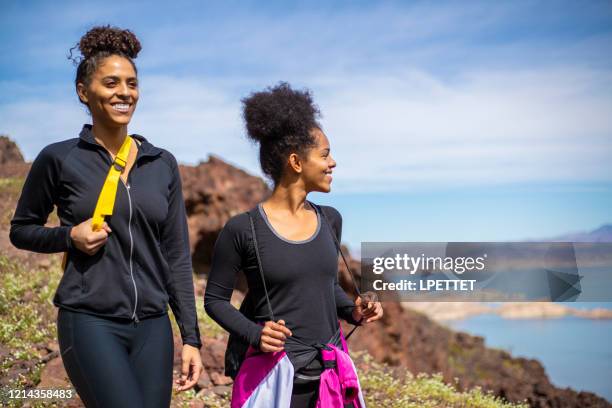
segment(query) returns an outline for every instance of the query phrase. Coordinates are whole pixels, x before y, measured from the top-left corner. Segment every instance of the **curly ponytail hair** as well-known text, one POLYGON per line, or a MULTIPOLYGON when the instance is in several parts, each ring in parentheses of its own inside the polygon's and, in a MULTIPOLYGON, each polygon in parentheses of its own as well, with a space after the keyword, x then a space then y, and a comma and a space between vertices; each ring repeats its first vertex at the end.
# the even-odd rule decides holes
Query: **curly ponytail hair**
POLYGON ((310 90, 293 90, 287 82, 281 82, 275 86, 267 88, 263 91, 251 93, 248 97, 242 99, 243 109, 243 116, 249 138, 260 143, 260 164, 263 172, 269 176, 276 185, 280 181, 287 157, 290 153, 295 152, 305 154, 308 149, 316 145, 315 137, 311 133, 313 129, 322 129, 317 119, 320 115, 319 108, 314 104, 310 90))

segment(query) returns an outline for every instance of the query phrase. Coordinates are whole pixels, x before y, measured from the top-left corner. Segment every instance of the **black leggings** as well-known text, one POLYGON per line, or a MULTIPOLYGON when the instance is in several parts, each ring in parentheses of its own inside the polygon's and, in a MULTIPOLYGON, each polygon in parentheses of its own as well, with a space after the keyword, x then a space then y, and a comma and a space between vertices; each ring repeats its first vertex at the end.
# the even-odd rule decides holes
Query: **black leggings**
POLYGON ((167 314, 161 316, 144 319, 137 323, 75 312, 60 308, 58 312, 57 324, 59 345, 64 366, 72 383, 86 407, 127 407, 131 408, 150 407, 169 407, 172 393, 172 375, 174 347, 171 325, 167 314))
MULTIPOLYGON (((318 398, 319 381, 310 381, 308 382, 300 382, 298 383, 294 382, 291 397, 290 408, 315 408, 318 398)), ((344 408, 354 408, 354 404, 350 403, 344 404, 344 408)))
POLYGON ((290 408, 315 408, 318 396, 319 381, 310 381, 308 382, 302 382, 298 383, 294 382, 292 392, 291 400, 290 404, 290 408))

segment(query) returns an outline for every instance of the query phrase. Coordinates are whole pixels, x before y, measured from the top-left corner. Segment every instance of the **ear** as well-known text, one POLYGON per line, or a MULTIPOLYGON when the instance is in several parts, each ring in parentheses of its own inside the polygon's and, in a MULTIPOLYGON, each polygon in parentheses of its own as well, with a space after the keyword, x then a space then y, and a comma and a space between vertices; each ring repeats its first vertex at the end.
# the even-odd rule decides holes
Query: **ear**
POLYGON ((79 98, 83 103, 87 104, 88 102, 87 89, 83 83, 78 83, 76 89, 77 87, 77 94, 79 98))
POLYGON ((291 153, 288 160, 289 166, 298 174, 302 172, 302 161, 298 154, 294 153, 291 153))

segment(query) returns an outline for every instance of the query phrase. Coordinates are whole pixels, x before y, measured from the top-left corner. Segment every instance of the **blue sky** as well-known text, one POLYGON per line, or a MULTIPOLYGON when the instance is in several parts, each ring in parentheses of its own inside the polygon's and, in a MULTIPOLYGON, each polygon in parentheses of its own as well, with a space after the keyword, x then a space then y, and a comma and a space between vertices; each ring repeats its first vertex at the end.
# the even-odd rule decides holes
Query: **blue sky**
POLYGON ((141 99, 130 129, 173 152, 180 162, 193 164, 213 153, 255 174, 260 174, 256 149, 246 140, 240 116, 240 97, 282 80, 311 89, 323 113, 322 122, 338 164, 331 195, 313 194, 312 200, 336 206, 344 215, 344 239, 355 250, 361 241, 460 241, 515 240, 548 237, 579 230, 591 230, 612 219, 612 2, 217 2, 121 2, 12 2, 0 4, 0 132, 12 136, 30 161, 47 143, 75 136, 88 117, 75 96, 72 83, 75 69, 66 58, 67 51, 91 25, 108 23, 132 29, 140 38, 144 48, 137 60, 141 82, 141 99))

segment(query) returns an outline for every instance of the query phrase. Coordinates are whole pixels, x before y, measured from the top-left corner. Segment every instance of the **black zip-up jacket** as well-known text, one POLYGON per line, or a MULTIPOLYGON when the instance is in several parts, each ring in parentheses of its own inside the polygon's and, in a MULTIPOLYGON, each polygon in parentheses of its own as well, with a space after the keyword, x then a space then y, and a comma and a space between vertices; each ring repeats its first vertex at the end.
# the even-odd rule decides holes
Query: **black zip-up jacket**
POLYGON ((37 156, 26 179, 11 225, 10 240, 17 248, 45 253, 68 252, 67 264, 53 300, 56 306, 68 309, 102 316, 123 318, 137 322, 142 319, 167 313, 169 303, 176 318, 184 344, 202 348, 196 311, 186 215, 177 162, 173 155, 165 150, 154 146, 140 135, 131 135, 139 143, 136 161, 129 174, 127 184, 120 179, 112 217, 105 218, 112 231, 105 245, 92 257, 74 247, 70 235, 71 227, 91 218, 100 192, 112 162, 110 154, 94 140, 91 125, 84 125, 79 137, 48 145, 37 156), (55 204, 61 225, 57 227, 44 226, 55 204))

